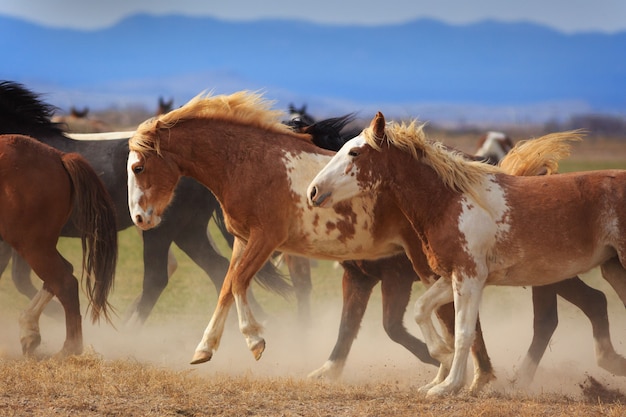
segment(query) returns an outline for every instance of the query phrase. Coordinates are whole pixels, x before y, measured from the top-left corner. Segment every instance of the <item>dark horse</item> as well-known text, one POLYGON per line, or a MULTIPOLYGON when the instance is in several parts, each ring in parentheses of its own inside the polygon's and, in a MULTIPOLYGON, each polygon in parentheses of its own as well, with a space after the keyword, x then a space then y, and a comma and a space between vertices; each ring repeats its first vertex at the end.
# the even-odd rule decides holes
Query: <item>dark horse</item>
POLYGON ((9 244, 26 260, 43 282, 43 286, 20 317, 20 339, 24 354, 31 354, 40 343, 39 318, 43 309, 53 296, 57 297, 65 310, 66 336, 61 355, 82 353, 83 341, 78 282, 73 275, 73 267, 56 249, 61 230, 72 214, 75 230, 82 241, 83 255, 81 276, 86 277, 88 298, 93 321, 98 320, 101 314, 109 321, 107 297, 113 284, 117 254, 117 238, 115 222, 115 210, 109 195, 97 175, 84 158, 74 153, 64 153, 26 136, 18 135, 0 135, 0 235, 3 241, 9 244))
MULTIPOLYGON (((167 220, 157 229, 143 232, 144 249, 143 253, 144 267, 143 289, 129 310, 126 318, 129 325, 142 325, 146 320, 168 282, 168 250, 173 242, 207 273, 219 292, 228 267, 228 260, 215 251, 207 235, 207 227, 212 216, 216 217, 218 226, 222 227, 220 206, 210 191, 192 179, 187 178, 182 181, 177 189, 177 197, 167 213, 167 220)), ((128 211, 126 162, 128 154, 128 137, 109 140, 75 140, 68 138, 59 126, 49 121, 55 107, 42 102, 38 96, 19 84, 11 82, 0 82, 0 133, 16 133, 28 135, 64 152, 76 152, 84 156, 101 178, 114 203, 118 230, 125 229, 133 225, 128 211)), ((22 259, 15 257, 13 263, 13 279, 19 291, 30 298, 38 292, 29 279, 30 269, 22 259)), ((287 294, 291 288, 270 263, 257 276, 257 282, 280 294, 287 294)), ((61 236, 79 237, 82 233, 71 220, 63 228, 61 236)), ((0 261, 2 269, 6 268, 11 252, 4 243, 0 261)), ((308 293, 302 295, 297 293, 297 297, 308 298, 308 293)))

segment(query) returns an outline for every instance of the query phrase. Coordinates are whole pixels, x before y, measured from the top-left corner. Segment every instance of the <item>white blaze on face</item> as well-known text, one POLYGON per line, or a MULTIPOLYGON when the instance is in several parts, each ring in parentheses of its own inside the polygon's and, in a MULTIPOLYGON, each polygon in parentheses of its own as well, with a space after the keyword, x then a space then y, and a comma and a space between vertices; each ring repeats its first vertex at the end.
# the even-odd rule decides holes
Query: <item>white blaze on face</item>
POLYGON ((361 190, 357 181, 357 167, 352 163, 353 157, 349 154, 353 148, 360 147, 365 144, 365 140, 360 135, 345 143, 322 170, 317 174, 307 189, 307 195, 312 204, 311 194, 315 191, 315 199, 323 203, 319 206, 329 207, 336 203, 360 194, 361 190))
POLYGON ((127 165, 128 191, 128 202, 131 218, 136 225, 142 228, 146 228, 148 226, 153 227, 159 224, 161 219, 157 216, 152 216, 153 211, 150 207, 143 211, 139 203, 144 194, 138 185, 137 186, 135 175, 132 169, 132 166, 139 161, 138 153, 130 150, 127 165), (139 224, 136 220, 139 218, 143 219, 143 223, 139 224))
MULTIPOLYGON (((375 203, 373 196, 365 196, 359 197, 352 204, 353 218, 344 214, 340 214, 331 208, 320 208, 312 206, 309 202, 305 193, 312 178, 328 163, 331 158, 324 155, 303 153, 299 154, 285 152, 283 158, 286 167, 290 189, 297 198, 296 205, 301 211, 302 217, 298 218, 298 232, 305 236, 311 246, 311 250, 338 255, 356 250, 360 251, 373 246, 371 228, 374 222, 372 217, 375 203), (337 225, 353 221, 354 235, 344 242, 340 239, 342 232, 337 225)), ((380 250, 388 250, 387 246, 380 250)), ((394 245, 399 245, 394 241, 394 245)))

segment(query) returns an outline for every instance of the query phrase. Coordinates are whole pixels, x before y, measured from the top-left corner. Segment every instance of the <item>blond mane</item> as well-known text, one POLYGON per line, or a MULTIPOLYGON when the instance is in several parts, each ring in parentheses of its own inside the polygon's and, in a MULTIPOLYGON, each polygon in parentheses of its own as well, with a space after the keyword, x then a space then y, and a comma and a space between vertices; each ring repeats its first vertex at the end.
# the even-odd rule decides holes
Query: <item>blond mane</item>
POLYGON ((363 135, 367 143, 375 149, 380 150, 382 142, 386 142, 410 154, 416 159, 421 159, 434 170, 446 186, 456 191, 469 194, 480 204, 481 200, 475 193, 473 189, 476 184, 480 183, 486 174, 500 173, 504 172, 500 168, 476 161, 469 161, 460 153, 445 147, 442 143, 428 141, 423 130, 424 124, 418 124, 413 120, 410 124, 390 122, 385 127, 385 138, 376 138, 371 127, 365 128, 363 135))
POLYGON ((230 95, 221 95, 213 96, 205 93, 201 93, 179 108, 146 121, 139 126, 135 134, 129 141, 129 150, 142 152, 147 151, 155 151, 160 154, 158 135, 149 135, 151 131, 162 128, 168 129, 185 120, 192 119, 209 119, 231 121, 270 130, 279 133, 294 133, 289 127, 281 123, 281 119, 284 115, 282 111, 271 109, 274 102, 264 99, 261 94, 245 91, 241 91, 230 95))

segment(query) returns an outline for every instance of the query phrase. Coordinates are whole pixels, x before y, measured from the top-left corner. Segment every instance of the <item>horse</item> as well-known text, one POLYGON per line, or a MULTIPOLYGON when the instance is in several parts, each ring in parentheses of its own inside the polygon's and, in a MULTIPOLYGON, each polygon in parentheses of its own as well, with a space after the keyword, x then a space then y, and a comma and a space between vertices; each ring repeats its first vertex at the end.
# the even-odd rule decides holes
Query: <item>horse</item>
POLYGON ((490 131, 479 138, 478 147, 475 155, 484 158, 485 162, 495 165, 507 155, 513 148, 514 144, 511 138, 504 133, 495 131, 490 131))
MULTIPOLYGON (((259 359, 264 349, 264 340, 259 336, 260 327, 249 308, 245 292, 250 279, 258 269, 276 250, 301 256, 337 260, 378 258, 380 254, 344 257, 343 243, 337 240, 360 220, 360 213, 345 212, 327 216, 325 210, 312 209, 306 205, 306 197, 302 191, 304 184, 335 153, 318 148, 308 135, 295 132, 280 122, 281 112, 269 110, 269 104, 256 94, 242 92, 227 96, 206 97, 198 96, 182 107, 141 125, 129 141, 129 209, 136 226, 148 231, 159 224, 182 175, 196 178, 215 194, 223 209, 226 225, 235 238, 231 260, 215 313, 192 359, 192 364, 210 360, 219 343, 228 309, 236 299, 241 329, 255 358, 259 359), (269 184, 278 189, 275 198, 261 201, 249 198, 269 184), (326 216, 318 218, 320 227, 307 227, 319 213, 326 216), (141 195, 140 190, 150 189, 149 195, 141 195), (261 140, 270 135, 273 140, 261 140), (145 152, 140 152, 145 144, 145 152)), ((401 248, 390 242, 380 255, 401 254, 401 248)))
MULTIPOLYGON (((365 259, 371 255, 348 253, 344 243, 353 241, 345 236, 358 234, 371 213, 343 206, 338 207, 330 214, 308 205, 301 185, 314 175, 334 153, 320 149, 311 143, 310 137, 295 133, 278 122, 279 112, 271 110, 269 104, 258 95, 242 92, 230 96, 196 97, 180 108, 166 115, 142 124, 130 141, 129 170, 129 209, 136 224, 147 230, 159 224, 164 210, 181 175, 197 178, 215 193, 225 210, 226 221, 236 238, 235 253, 213 317, 192 358, 192 364, 210 360, 219 343, 225 316, 232 303, 236 302, 241 329, 255 358, 259 359, 264 349, 264 340, 258 335, 260 327, 247 307, 243 294, 250 276, 264 259, 276 249, 307 256, 344 261, 344 304, 338 341, 329 360, 315 375, 340 373, 358 328, 373 287, 378 281, 382 281, 385 329, 394 340, 402 344, 418 356, 422 342, 407 333, 401 321, 413 281, 419 279, 404 254, 404 250, 392 240, 383 251, 370 256, 375 259, 388 251, 397 257, 373 261, 351 261, 361 256, 365 259), (267 188, 271 184, 272 197, 259 200, 250 197, 267 188), (141 190, 151 190, 147 195, 141 190)), ((485 375, 492 373, 487 354, 483 352, 485 375)), ((427 278, 432 274, 424 258, 422 275, 427 278)), ((379 229, 384 242, 386 232, 384 226, 379 229)), ((368 250, 363 243, 359 242, 358 251, 368 250)), ((482 342, 477 336, 477 346, 482 342)))
MULTIPOLYGON (((142 233, 144 271, 142 291, 127 310, 124 320, 127 327, 135 328, 143 325, 168 283, 168 250, 173 242, 210 276, 217 291, 221 286, 228 267, 228 260, 216 251, 207 235, 208 224, 212 216, 223 233, 227 233, 223 225, 219 204, 210 191, 192 179, 182 179, 177 190, 177 196, 167 212, 168 220, 163 222, 162 227, 142 233)), ((128 138, 131 132, 124 132, 107 134, 109 140, 99 140, 100 134, 79 140, 70 139, 61 128, 49 119, 55 108, 44 102, 34 93, 17 83, 6 81, 0 83, 0 133, 18 133, 25 134, 65 152, 76 152, 84 156, 99 175, 110 195, 115 207, 117 230, 123 230, 133 225, 128 211, 126 163, 128 152, 128 138)), ((284 276, 271 265, 265 265, 256 279, 263 286, 282 295, 291 294, 291 286, 284 282, 284 276)), ((14 257, 12 276, 18 290, 31 299, 38 291, 30 281, 30 267, 19 257, 14 257)), ((80 237, 82 232, 76 228, 72 220, 62 228, 61 235, 68 237, 80 237)), ((301 299, 309 300, 305 280, 305 285, 296 286, 296 298, 301 299)), ((0 266, 6 267, 11 252, 5 246, 0 266)), ((299 314, 306 316, 308 305, 305 301, 299 314)), ((294 273, 291 280, 296 280, 301 277, 294 273)))
MULTIPOLYGON (((373 287, 381 281, 383 293, 383 325, 391 339, 401 344, 419 357, 421 342, 407 332, 402 321, 409 299, 412 282, 419 280, 406 256, 400 255, 392 258, 373 261, 344 261, 340 263, 344 268, 343 282, 344 302, 338 339, 327 361, 318 369, 310 373, 309 377, 336 379, 341 375, 352 343, 356 336, 373 287)), ((533 337, 526 355, 515 377, 515 383, 519 386, 528 386, 532 381, 539 364, 558 325, 557 294, 576 306, 590 319, 596 346, 597 365, 614 374, 626 376, 626 362, 623 357, 615 352, 610 335, 606 296, 600 291, 589 286, 577 276, 561 282, 532 288, 533 320, 533 337)), ((472 155, 463 155, 468 159, 494 164, 503 163, 509 173, 516 175, 539 175, 557 171, 558 160, 568 155, 570 151, 564 147, 565 140, 577 140, 577 136, 563 135, 549 135, 529 142, 523 141, 513 148, 509 146, 513 141, 502 132, 489 132, 479 138, 476 152, 472 155)), ((347 140, 352 138, 351 133, 346 137, 330 134, 315 135, 313 140, 318 146, 337 152, 347 140)), ((479 348, 476 352, 483 374, 488 375, 493 372, 488 356, 479 348)), ((450 305, 441 314, 453 316, 454 312, 450 305)), ((345 121, 340 119, 342 123, 349 123, 354 115, 347 115, 345 121)), ((327 132, 343 132, 343 124, 340 129, 331 129, 327 132)), ((337 123, 334 119, 328 119, 325 124, 337 123)), ((453 322, 451 318, 442 320, 444 324, 453 322)), ((450 326, 449 332, 455 330, 450 326)))
POLYGON ((303 128, 315 124, 316 122, 315 118, 307 112, 307 105, 305 104, 300 107, 301 108, 296 108, 294 104, 290 103, 288 107, 288 120, 284 121, 285 124, 298 128, 303 128))
MULTIPOLYGON (((533 337, 526 355, 518 370, 515 381, 518 386, 528 386, 533 379, 539 364, 558 325, 557 295, 561 297, 580 308, 591 322, 593 337, 595 341, 596 358, 598 366, 614 374, 622 376, 626 375, 626 363, 620 355, 616 353, 612 344, 610 335, 606 296, 602 292, 591 287, 578 277, 574 277, 567 280, 552 284, 532 287, 533 321, 533 337)), ((480 137, 477 146, 477 150, 474 155, 484 158, 486 163, 497 164, 515 148, 514 154, 520 154, 523 145, 514 146, 512 139, 502 132, 491 132, 480 137)), ((515 172, 515 175, 542 175, 551 171, 556 172, 557 166, 537 166, 528 173, 522 173, 518 167, 510 167, 514 163, 521 164, 531 159, 529 156, 522 156, 523 162, 519 160, 519 155, 509 155, 504 164, 509 166, 508 173, 515 172)), ((524 152, 532 152, 545 155, 545 153, 554 151, 544 146, 536 147, 531 150, 526 148, 524 152)), ((546 164, 546 159, 539 159, 539 163, 546 164)))
POLYGON ((415 123, 387 125, 380 111, 360 136, 349 141, 316 176, 307 188, 309 203, 317 207, 329 207, 382 196, 392 207, 381 208, 374 222, 383 221, 393 230, 409 230, 407 234, 397 234, 414 266, 425 256, 431 268, 440 276, 416 302, 415 318, 421 329, 431 354, 441 362, 440 372, 434 380, 420 389, 431 396, 454 394, 463 387, 467 357, 474 332, 480 299, 485 285, 551 285, 600 265, 603 276, 614 288, 622 300, 626 302, 626 214, 621 210, 626 200, 626 171, 612 170, 541 176, 510 176, 497 167, 468 161, 438 144, 427 141, 422 128, 415 123), (453 345, 433 327, 432 314, 440 305, 454 301, 456 317, 453 345))
POLYGON ((88 118, 89 108, 85 106, 81 111, 72 106, 69 115, 57 115, 52 118, 52 122, 63 125, 67 132, 81 133, 104 132, 108 130, 104 121, 88 118))
POLYGON ((78 282, 73 275, 73 267, 58 251, 56 247, 62 229, 70 217, 71 212, 83 250, 81 277, 86 279, 86 289, 92 321, 97 322, 102 315, 110 323, 108 296, 113 285, 117 255, 117 239, 114 208, 111 199, 99 178, 84 158, 74 153, 64 153, 26 136, 18 135, 0 135, 0 235, 2 240, 12 246, 27 261, 43 282, 43 286, 20 317, 20 341, 24 355, 32 355, 41 341, 39 318, 43 309, 53 296, 57 297, 65 310, 66 338, 59 355, 63 356, 83 353, 83 341, 78 282))
POLYGON ((160 116, 158 115, 164 114, 172 110, 173 106, 173 100, 175 100, 171 97, 169 101, 165 101, 161 95, 158 100, 157 110, 156 111, 155 116, 160 116))

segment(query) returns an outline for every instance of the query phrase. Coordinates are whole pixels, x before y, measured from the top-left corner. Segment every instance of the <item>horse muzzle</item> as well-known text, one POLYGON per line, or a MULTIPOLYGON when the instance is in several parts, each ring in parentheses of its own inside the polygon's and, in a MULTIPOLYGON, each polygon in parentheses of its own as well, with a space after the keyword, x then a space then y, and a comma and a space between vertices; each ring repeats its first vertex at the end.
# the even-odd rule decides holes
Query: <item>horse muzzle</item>
POLYGON ((322 194, 320 194, 317 186, 312 186, 309 191, 308 195, 309 201, 313 206, 317 207, 321 207, 328 206, 328 202, 330 201, 331 192, 327 192, 322 194))

